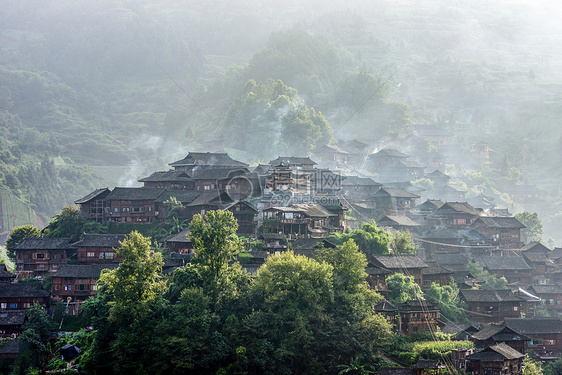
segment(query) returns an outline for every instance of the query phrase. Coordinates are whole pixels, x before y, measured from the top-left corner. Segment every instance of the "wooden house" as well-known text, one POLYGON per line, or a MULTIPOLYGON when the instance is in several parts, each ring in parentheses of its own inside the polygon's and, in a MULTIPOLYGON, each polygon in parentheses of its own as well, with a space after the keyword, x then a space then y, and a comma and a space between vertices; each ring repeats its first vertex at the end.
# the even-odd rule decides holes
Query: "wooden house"
POLYGON ((380 314, 385 317, 388 322, 393 325, 397 325, 396 324, 399 318, 398 310, 397 306, 391 303, 385 299, 375 305, 374 309, 375 313, 380 314))
POLYGON ((395 164, 408 158, 409 158, 409 155, 404 154, 394 149, 383 149, 373 154, 367 156, 366 168, 372 171, 377 172, 385 168, 390 167, 395 164))
POLYGON ((424 177, 434 182, 434 188, 439 189, 437 188, 443 187, 448 185, 451 178, 451 177, 440 171, 440 170, 437 169, 433 171, 433 172, 425 174, 425 176, 424 177))
POLYGON ((484 348, 495 345, 502 342, 508 345, 514 349, 524 353, 527 349, 527 345, 530 338, 527 336, 509 327, 504 322, 497 324, 492 324, 488 325, 478 332, 472 334, 472 340, 477 348, 484 348))
POLYGON ((369 151, 369 145, 363 142, 354 139, 349 141, 343 142, 340 147, 342 149, 348 153, 347 159, 348 161, 348 165, 355 168, 360 168, 363 164, 366 158, 369 151))
POLYGON ((0 283, 9 283, 13 282, 16 277, 16 275, 8 271, 5 264, 0 264, 0 283))
POLYGON ((84 216, 89 219, 100 223, 106 220, 105 216, 107 201, 104 200, 111 191, 107 188, 103 188, 101 189, 96 189, 91 193, 84 197, 75 201, 75 204, 79 205, 81 211, 84 216))
POLYGON ((375 194, 383 185, 379 183, 370 178, 366 177, 365 178, 357 176, 345 176, 345 179, 342 179, 341 184, 341 194, 347 198, 356 201, 360 201, 371 195, 375 194))
POLYGON ((521 241, 521 230, 526 227, 514 217, 497 217, 480 216, 474 220, 470 227, 472 227, 484 235, 492 239, 492 244, 499 249, 519 249, 524 245, 521 241))
POLYGON ((105 199, 105 213, 104 220, 114 222, 150 223, 159 217, 160 205, 156 203, 157 198, 164 193, 167 189, 159 188, 132 188, 116 187, 105 199))
POLYGON ((315 158, 319 164, 325 167, 332 168, 346 168, 348 164, 348 158, 349 152, 341 148, 336 145, 328 145, 326 144, 315 149, 313 153, 315 158))
POLYGON ((121 242, 126 238, 126 235, 120 234, 84 234, 83 239, 73 244, 77 249, 77 264, 109 264, 120 263, 121 259, 116 256, 116 250, 121 246, 121 242))
POLYGON ((396 273, 402 273, 414 277, 414 281, 419 285, 423 285, 423 270, 429 266, 426 263, 416 256, 410 255, 376 255, 370 258, 370 262, 374 266, 384 268, 396 273))
POLYGON ((463 254, 459 253, 455 254, 443 253, 436 256, 431 259, 435 261, 445 268, 454 271, 466 271, 466 268, 469 263, 469 259, 463 254))
POLYGON ((519 256, 505 256, 501 257, 493 256, 483 256, 474 258, 474 261, 484 268, 486 270, 497 277, 505 277, 510 284, 529 285, 532 279, 532 268, 527 263, 523 257, 519 256))
POLYGON ((407 231, 412 233, 417 231, 417 230, 421 225, 417 223, 411 219, 407 216, 403 215, 386 215, 376 221, 379 227, 388 227, 398 231, 407 231))
POLYGON ((533 285, 529 286, 528 291, 533 294, 541 298, 541 302, 543 307, 547 310, 551 311, 555 311, 558 313, 562 313, 562 287, 557 284, 553 285, 533 285))
POLYGON ((524 354, 523 354, 503 343, 499 343, 467 356, 466 359, 469 363, 467 370, 475 375, 488 375, 492 374, 497 375, 518 375, 522 373, 521 365, 524 354))
POLYGON ((366 279, 368 283, 370 288, 377 291, 384 296, 387 296, 388 287, 387 286, 386 279, 395 273, 391 271, 381 267, 377 267, 373 265, 366 267, 367 278, 366 279))
POLYGON ((498 323, 502 321, 506 318, 516 318, 520 317, 521 313, 526 311, 526 303, 524 299, 516 295, 510 290, 460 289, 460 298, 466 302, 468 306, 468 313, 469 317, 472 321, 484 323, 498 323))
POLYGON ((465 202, 446 202, 431 215, 427 217, 431 226, 444 225, 448 227, 461 227, 470 225, 481 215, 482 211, 481 209, 477 209, 465 202))
POLYGON ((119 265, 115 264, 88 264, 84 265, 72 264, 65 264, 60 266, 52 278, 52 288, 51 297, 53 301, 67 303, 70 315, 77 315, 80 305, 88 298, 96 295, 99 290, 98 280, 103 269, 114 269, 119 265))
POLYGON ((164 241, 166 248, 170 250, 171 253, 176 254, 185 254, 194 253, 194 248, 192 243, 189 237, 189 228, 186 228, 179 233, 170 237, 166 238, 164 241))
POLYGON ((554 272, 559 269, 559 266, 549 259, 546 254, 529 252, 522 252, 523 257, 527 263, 531 266, 533 270, 532 275, 532 284, 547 284, 550 278, 550 274, 554 272))
POLYGON ((50 305, 49 299, 50 295, 49 291, 43 289, 40 282, 30 282, 26 283, 20 283, 0 284, 0 310, 27 310, 34 304, 38 304, 48 308, 50 305))
POLYGON ((14 247, 16 262, 16 275, 18 279, 47 276, 51 273, 55 272, 58 266, 65 263, 70 258, 74 256, 76 252, 76 247, 70 244, 70 238, 26 238, 21 243, 14 247))
POLYGON ((0 310, 0 338, 18 337, 22 332, 21 328, 24 323, 26 319, 27 310, 0 310))
POLYGON ((178 171, 171 170, 167 171, 160 171, 152 173, 150 176, 137 180, 143 183, 143 188, 153 188, 173 190, 195 190, 195 184, 193 179, 184 171, 178 171))
POLYGON ((471 253, 479 255, 488 255, 493 248, 490 239, 474 229, 468 227, 454 228, 441 227, 427 230, 419 234, 419 237, 423 243, 427 257, 436 259, 445 253, 447 254, 465 252, 469 250, 471 253))
POLYGON ((451 284, 453 272, 449 270, 440 265, 436 262, 425 262, 429 266, 423 269, 423 281, 421 285, 423 290, 427 290, 432 284, 432 283, 436 283, 441 286, 447 285, 451 284))
POLYGON ((271 192, 281 192, 293 194, 298 194, 309 195, 313 193, 312 188, 312 174, 315 173, 315 165, 318 164, 307 157, 280 157, 269 162, 272 167, 271 173, 266 180, 266 193, 271 192))
POLYGON ((375 203, 377 212, 381 215, 392 215, 407 214, 415 205, 416 200, 421 196, 411 193, 403 189, 397 189, 384 187, 380 189, 368 199, 375 203))
POLYGON ((233 159, 226 153, 212 153, 208 152, 204 153, 194 152, 190 152, 182 159, 169 164, 176 171, 185 171, 191 177, 195 177, 207 170, 227 169, 228 170, 248 168, 248 164, 237 161, 233 159))
POLYGON ((257 228, 257 222, 256 217, 258 212, 249 202, 245 201, 237 201, 223 208, 225 210, 232 212, 234 216, 238 223, 238 227, 237 232, 238 235, 255 235, 257 228))
POLYGON ((448 321, 441 329, 441 332, 451 335, 453 339, 467 341, 472 339, 472 335, 481 330, 477 325, 469 323, 457 323, 448 321))
POLYGON ((562 320, 559 318, 536 317, 523 319, 519 318, 509 318, 504 320, 507 327, 520 334, 530 338, 527 345, 527 350, 532 350, 538 358, 543 357, 551 358, 562 356, 562 320))
POLYGON ((397 304, 397 306, 400 317, 398 324, 399 328, 399 332, 407 336, 420 332, 435 332, 437 329, 437 324, 440 314, 439 309, 429 302, 424 300, 411 300, 404 303, 397 304))
POLYGON ((453 134, 447 130, 431 124, 425 125, 412 125, 413 133, 419 137, 425 138, 431 142, 434 146, 449 145, 453 144, 453 134))
POLYGON ((382 182, 409 181, 417 180, 424 176, 424 172, 425 166, 420 163, 413 161, 402 160, 390 165, 386 166, 377 170, 376 172, 382 182))

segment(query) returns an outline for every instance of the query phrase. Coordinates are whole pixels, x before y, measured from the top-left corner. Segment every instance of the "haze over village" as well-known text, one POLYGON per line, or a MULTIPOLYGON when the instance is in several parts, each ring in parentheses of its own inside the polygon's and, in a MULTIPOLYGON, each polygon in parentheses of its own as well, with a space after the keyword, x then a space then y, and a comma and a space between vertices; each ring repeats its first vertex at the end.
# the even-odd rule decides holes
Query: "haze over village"
POLYGON ((457 2, 437 0, 310 1, 100 1, 88 3, 71 1, 1 0, 0 5, 0 321, 0 374, 340 374, 427 375, 431 374, 562 375, 562 220, 561 125, 562 77, 560 5, 519 0, 457 2))

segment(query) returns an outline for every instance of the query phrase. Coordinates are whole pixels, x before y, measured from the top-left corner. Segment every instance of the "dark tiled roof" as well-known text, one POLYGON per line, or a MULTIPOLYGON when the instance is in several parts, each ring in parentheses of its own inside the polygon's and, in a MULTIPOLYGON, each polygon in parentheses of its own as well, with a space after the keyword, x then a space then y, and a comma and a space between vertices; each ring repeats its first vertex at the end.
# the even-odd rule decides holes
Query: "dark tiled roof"
POLYGON ((562 257, 562 248, 555 248, 555 249, 548 253, 548 257, 551 259, 558 259, 562 257))
POLYGON ((19 339, 15 339, 10 341, 0 349, 0 354, 19 354, 20 350, 20 343, 19 339))
POLYGON ((437 169, 432 172, 425 175, 425 177, 430 179, 433 178, 441 178, 445 177, 449 179, 451 177, 449 176, 437 169))
POLYGON ((269 173, 271 166, 266 164, 259 164, 259 165, 255 167, 252 171, 252 173, 256 173, 259 175, 265 175, 269 173))
POLYGON ((481 222, 487 226, 491 228, 511 228, 520 229, 526 227, 514 217, 487 217, 481 216, 476 219, 472 225, 474 225, 479 222, 481 222))
POLYGON ((506 326, 519 333, 526 335, 543 334, 558 333, 562 333, 562 320, 559 318, 549 318, 537 317, 535 318, 527 318, 523 319, 519 318, 506 318, 505 321, 506 326))
POLYGON ((345 176, 345 180, 344 178, 341 182, 342 187, 343 186, 381 186, 383 185, 379 183, 374 181, 373 179, 366 177, 365 178, 357 176, 345 176))
POLYGON ((405 302, 397 305, 397 306, 400 311, 416 311, 421 310, 425 311, 428 310, 432 310, 436 307, 431 303, 425 300, 409 300, 405 302))
POLYGON ((365 272, 369 275, 385 275, 392 274, 393 272, 384 268, 380 267, 366 267, 365 272))
POLYGON ((429 266, 422 260, 416 256, 402 255, 377 255, 372 258, 377 261, 383 267, 389 269, 415 268, 425 268, 429 266))
POLYGON ((432 229, 423 234, 420 238, 427 239, 451 239, 458 240, 460 244, 466 241, 478 242, 481 241, 490 241, 491 239, 472 228, 445 228, 441 227, 443 228, 432 229))
POLYGON ((463 323, 447 322, 444 327, 441 328, 441 332, 448 334, 452 334, 453 335, 463 331, 470 332, 476 332, 480 329, 479 328, 472 324, 467 323, 463 323))
POLYGON ((317 163, 312 160, 308 157, 296 157, 292 156, 288 157, 283 157, 279 156, 278 158, 269 162, 269 164, 273 166, 282 165, 316 165, 317 163))
POLYGON ((443 274, 452 275, 451 271, 443 267, 436 262, 427 262, 428 267, 423 269, 423 275, 441 275, 443 274))
POLYGON ((84 234, 83 239, 73 244, 73 246, 80 247, 95 247, 114 248, 118 248, 122 245, 120 243, 125 239, 126 235, 122 234, 84 234))
POLYGON ((76 204, 83 204, 88 202, 98 197, 103 195, 105 193, 111 191, 107 188, 103 188, 101 189, 97 189, 93 191, 93 192, 82 198, 75 201, 73 202, 76 204))
POLYGON ((403 226, 407 226, 416 227, 421 225, 412 220, 408 217, 404 215, 402 216, 386 215, 377 221, 377 225, 382 226, 390 226, 394 225, 403 226))
POLYGON ((161 195, 154 201, 158 203, 162 203, 168 200, 172 197, 174 197, 180 202, 185 205, 190 203, 202 194, 201 192, 180 190, 175 191, 171 190, 167 190, 161 194, 161 195))
POLYGON ((307 216, 312 217, 328 217, 337 216, 336 214, 332 214, 319 204, 315 203, 304 203, 298 204, 294 203, 296 204, 292 204, 292 206, 303 211, 307 216))
POLYGON ((531 268, 525 261, 524 257, 518 256, 506 256, 500 257, 488 256, 483 257, 478 257, 474 259, 477 263, 486 269, 491 270, 499 270, 503 271, 510 270, 530 270, 531 268))
POLYGON ((469 260, 468 259, 465 255, 461 254, 438 254, 435 259, 437 262, 443 266, 452 265, 461 265, 465 266, 469 264, 469 260))
POLYGON ((58 267, 56 272, 52 277, 75 278, 87 278, 98 279, 103 269, 113 269, 117 268, 117 264, 101 264, 79 265, 63 264, 58 267))
POLYGON ((24 323, 26 315, 27 310, 4 310, 0 312, 0 325, 5 326, 20 326, 24 323))
POLYGON ((313 250, 319 247, 323 246, 326 248, 335 248, 336 246, 332 243, 326 239, 310 238, 304 238, 302 239, 297 239, 292 243, 292 247, 295 251, 300 250, 313 250))
POLYGON ((474 289, 463 289, 460 291, 464 299, 468 302, 521 302, 525 300, 520 297, 515 295, 511 290, 490 290, 482 289, 478 290, 474 289))
POLYGON ((25 283, 4 283, 0 284, 0 298, 21 297, 49 297, 50 295, 49 291, 42 289, 42 286, 40 282, 27 282, 25 283))
POLYGON ((533 294, 561 294, 562 296, 562 288, 558 285, 533 285, 529 287, 529 289, 533 294))
POLYGON ((185 171, 175 171, 158 171, 153 173, 149 176, 138 180, 140 182, 183 182, 191 180, 189 176, 185 171))
POLYGON ((411 193, 406 190, 397 188, 392 188, 384 187, 380 189, 371 197, 377 198, 380 197, 386 197, 391 196, 389 197, 406 198, 419 198, 420 196, 416 194, 411 193))
POLYGON ((445 204, 440 200, 432 200, 428 199, 423 203, 416 206, 414 207, 421 210, 429 210, 433 211, 439 208, 445 204))
POLYGON ((400 161, 392 166, 391 168, 395 169, 406 168, 424 168, 424 164, 423 166, 421 163, 413 161, 400 161))
POLYGON ((479 341, 485 341, 491 339, 496 342, 507 341, 525 341, 529 340, 529 338, 514 330, 506 326, 504 322, 500 324, 491 324, 485 327, 481 330, 472 334, 472 338, 473 338, 479 341))
POLYGON ((350 153, 346 151, 339 147, 335 145, 328 145, 326 144, 315 149, 314 152, 315 154, 322 153, 335 153, 348 154, 350 153))
POLYGON ((470 360, 491 361, 502 361, 506 359, 519 359, 525 356, 514 349, 504 343, 499 343, 499 344, 483 349, 483 350, 467 356, 466 359, 470 360))
POLYGON ((57 250, 72 249, 73 247, 70 243, 71 238, 25 238, 21 243, 14 247, 17 250, 57 250))
POLYGON ((414 369, 441 369, 446 367, 437 359, 428 359, 430 360, 424 359, 420 359, 417 363, 411 366, 414 369))
POLYGON ((531 242, 527 244, 521 249, 521 250, 528 253, 533 252, 538 252, 548 254, 551 250, 542 244, 538 242, 531 242))
POLYGON ((11 278, 15 278, 15 275, 9 272, 8 271, 5 264, 0 264, 0 279, 11 278))
POLYGON ((472 215, 479 215, 481 211, 475 208, 466 202, 447 202, 442 206, 435 212, 440 214, 455 213, 464 213, 472 215))
POLYGON ((228 154, 224 153, 211 153, 209 152, 205 153, 189 152, 185 158, 175 162, 168 164, 175 167, 178 166, 205 165, 226 166, 247 167, 247 164, 237 161, 231 158, 228 154))
POLYGON ((250 172, 245 168, 242 169, 238 168, 236 169, 211 169, 205 170, 198 174, 191 179, 195 180, 223 180, 247 174, 250 172))
POLYGON ((398 158, 409 158, 409 156, 394 149, 383 149, 373 154, 369 155, 369 158, 382 156, 398 158))
POLYGON ((398 308, 393 304, 386 300, 384 300, 375 305, 375 311, 378 312, 394 312, 398 311, 398 308))
POLYGON ((416 375, 416 370, 414 369, 409 368, 393 367, 382 367, 378 374, 379 375, 416 375))
POLYGON ((412 194, 416 194, 427 190, 423 188, 412 184, 411 184, 410 180, 405 182, 386 182, 383 184, 385 188, 387 188, 402 189, 407 191, 412 194))
POLYGON ((153 201, 157 199, 166 189, 160 188, 138 188, 116 187, 105 199, 106 201, 119 200, 149 200, 153 201))
POLYGON ((523 251, 523 256, 528 262, 535 263, 547 263, 553 265, 554 265, 554 262, 550 259, 548 258, 546 254, 542 253, 524 252, 523 251))

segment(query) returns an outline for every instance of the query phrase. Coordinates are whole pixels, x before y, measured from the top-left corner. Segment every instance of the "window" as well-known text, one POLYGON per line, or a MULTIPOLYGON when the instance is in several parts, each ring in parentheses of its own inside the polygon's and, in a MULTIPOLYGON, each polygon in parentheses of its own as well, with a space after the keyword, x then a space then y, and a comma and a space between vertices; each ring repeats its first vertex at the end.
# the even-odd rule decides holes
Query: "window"
POLYGON ((31 306, 31 304, 29 303, 24 303, 24 308, 30 308, 31 306))
POLYGON ((100 286, 96 285, 92 285, 92 290, 96 291, 99 290, 100 286))
POLYGON ((150 205, 148 208, 149 213, 150 212, 152 211, 152 207, 150 205))
POLYGON ((10 309, 16 309, 18 308, 18 304, 16 303, 10 303, 10 309))
POLYGON ((413 331, 416 332, 418 332, 418 327, 413 327, 413 331))
POLYGON ((49 254, 47 253, 34 253, 33 255, 33 259, 49 259, 49 254))
POLYGON ((476 309, 477 312, 481 311, 480 310, 480 306, 477 306, 476 309))
POLYGON ((56 284, 58 285, 54 285, 54 289, 57 290, 61 289, 60 288, 60 285, 56 284))
POLYGON ((7 303, 1 303, 0 306, 0 308, 4 310, 7 309, 7 303))
POLYGON ((204 186, 204 190, 209 190, 212 188, 210 186, 206 185, 204 186))
POLYGON ((89 289, 89 284, 75 284, 75 290, 80 291, 90 290, 89 289))
POLYGON ((116 212, 118 212, 118 208, 114 208, 114 212, 118 213, 116 212))
POLYGON ((68 284, 64 285, 64 290, 67 291, 71 291, 72 289, 72 288, 71 284, 68 284))
POLYGON ((132 209, 133 212, 141 212, 143 211, 143 207, 141 206, 133 206, 132 209))
POLYGON ((505 311, 509 311, 509 307, 505 306, 501 309, 505 312, 505 311))
POLYGON ((114 252, 100 252, 99 259, 114 259, 114 252))
POLYGON ((95 252, 87 252, 87 257, 95 257, 95 252))
POLYGON ((514 311, 518 311, 518 307, 516 306, 514 306, 513 309, 514 311))

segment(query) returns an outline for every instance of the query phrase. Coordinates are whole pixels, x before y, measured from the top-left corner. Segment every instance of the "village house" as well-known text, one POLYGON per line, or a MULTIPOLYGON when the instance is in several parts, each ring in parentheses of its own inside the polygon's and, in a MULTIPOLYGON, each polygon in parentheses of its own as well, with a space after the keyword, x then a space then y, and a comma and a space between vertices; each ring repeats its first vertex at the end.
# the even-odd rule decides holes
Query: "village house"
POLYGON ((195 190, 195 184, 193 179, 184 171, 178 171, 171 170, 167 171, 160 171, 152 173, 150 176, 137 180, 143 183, 143 188, 152 188, 174 190, 195 190))
POLYGON ((120 247, 126 236, 122 234, 84 234, 83 239, 73 244, 73 246, 77 248, 77 264, 109 264, 120 263, 121 259, 116 256, 116 249, 120 247))
POLYGON ((380 216, 385 215, 406 215, 415 205, 415 201, 421 196, 409 192, 403 189, 399 189, 383 187, 376 192, 376 193, 367 199, 374 202, 377 212, 380 216))
POLYGON ((527 285, 531 284, 532 276, 532 268, 526 263, 524 258, 520 256, 505 256, 501 257, 495 256, 474 257, 474 261, 484 268, 486 270, 497 277, 505 277, 509 284, 527 285))
POLYGON ((411 300, 397 305, 400 318, 398 323, 398 331, 407 336, 420 332, 435 332, 437 329, 437 324, 440 314, 439 310, 430 302, 423 300, 411 300))
POLYGON ((424 177, 430 180, 434 183, 434 189, 438 189, 448 185, 451 177, 440 171, 440 170, 437 169, 433 171, 433 172, 425 174, 425 176, 424 177))
POLYGON ((473 229, 468 227, 455 228, 439 227, 440 228, 430 229, 423 232, 419 235, 420 240, 423 244, 427 258, 436 259, 444 254, 465 253, 470 253, 476 255, 487 255, 494 248, 490 244, 492 240, 473 229))
POLYGON ((341 141, 339 142, 343 144, 339 147, 348 153, 347 160, 348 158, 348 165, 351 167, 360 168, 364 163, 366 158, 369 151, 369 145, 360 141, 354 139, 343 143, 341 141))
POLYGON ((474 220, 470 227, 472 227, 484 235, 492 239, 492 245, 496 246, 497 249, 518 249, 523 246, 523 242, 521 242, 521 230, 526 227, 514 217, 496 217, 480 216, 474 220))
POLYGON ((312 237, 321 238, 325 237, 330 233, 343 228, 340 222, 338 226, 333 226, 332 218, 339 218, 338 214, 331 213, 319 204, 315 203, 307 203, 297 204, 295 203, 288 207, 274 207, 266 209, 261 212, 262 218, 263 233, 281 233, 291 237, 300 238, 312 237))
POLYGON ((429 266, 423 269, 423 283, 419 286, 421 286, 422 290, 426 290, 434 283, 435 283, 441 286, 448 285, 453 281, 452 278, 453 272, 443 267, 436 262, 425 262, 429 266))
POLYGON ((539 359, 547 359, 557 358, 562 355, 562 321, 560 318, 538 317, 532 318, 511 318, 505 319, 505 325, 509 328, 518 333, 526 336, 530 338, 527 345, 527 350, 532 350, 539 359))
POLYGON ((162 188, 131 188, 117 187, 104 199, 106 200, 104 221, 118 222, 149 223, 157 219, 159 215, 160 205, 156 203, 157 198, 166 191, 162 188))
POLYGON ((194 252, 194 248, 192 243, 189 237, 189 227, 170 237, 167 237, 164 241, 166 248, 169 249, 171 254, 188 254, 194 252))
POLYGON ((441 128, 437 126, 428 124, 429 125, 412 125, 413 133, 419 137, 425 138, 431 142, 434 146, 449 145, 453 144, 453 134, 449 131, 445 129, 441 128))
POLYGON ((466 255, 459 253, 445 253, 441 254, 430 259, 435 261, 445 268, 454 271, 466 271, 466 268, 469 263, 469 260, 466 255))
POLYGON ((5 264, 0 264, 0 283, 9 283, 13 282, 16 276, 15 274, 10 273, 7 269, 5 264))
POLYGON ((55 272, 58 267, 76 254, 76 247, 70 244, 70 238, 26 238, 21 243, 14 247, 16 262, 16 275, 18 279, 47 276, 55 272))
POLYGON ((377 192, 383 185, 373 180, 373 179, 365 177, 366 178, 355 176, 345 176, 346 178, 341 180, 341 194, 347 198, 353 200, 358 201, 362 200, 371 195, 377 192))
POLYGON ((0 284, 0 310, 27 310, 34 304, 38 304, 49 309, 50 304, 49 299, 50 299, 50 295, 49 291, 43 289, 41 282, 30 282, 26 283, 20 283, 0 284))
POLYGON ((169 165, 173 167, 175 171, 185 171, 191 177, 195 177, 206 170, 215 169, 223 169, 230 170, 243 169, 248 167, 249 165, 235 160, 225 153, 212 153, 208 152, 204 153, 193 152, 189 152, 185 158, 169 164, 169 165))
POLYGON ((105 199, 111 191, 109 188, 95 189, 93 192, 82 198, 73 202, 79 206, 81 211, 84 216, 89 219, 100 223, 106 220, 106 208, 107 202, 105 199))
POLYGON ((378 179, 383 182, 408 181, 413 181, 423 177, 425 168, 424 165, 414 161, 401 160, 391 165, 386 166, 377 170, 376 172, 379 177, 378 179))
POLYGON ((421 225, 417 223, 411 219, 407 216, 403 215, 385 215, 377 221, 377 226, 382 227, 386 227, 391 228, 398 231, 407 231, 413 234, 421 225))
POLYGON ((413 276, 415 282, 419 285, 423 285, 423 270, 429 266, 426 263, 416 256, 410 255, 374 255, 368 261, 372 264, 369 266, 374 266, 390 270, 394 273, 401 273, 408 276, 413 276))
POLYGON ((469 323, 458 323, 449 321, 445 325, 441 327, 441 332, 451 335, 453 339, 458 340, 468 341, 472 339, 472 335, 481 330, 477 325, 469 323))
POLYGON ((103 269, 113 269, 117 267, 117 264, 89 264, 85 265, 71 264, 64 264, 59 267, 52 278, 52 288, 51 297, 53 302, 61 302, 66 304, 70 315, 74 315, 78 314, 80 305, 88 298, 94 296, 98 293, 100 286, 98 282, 101 273, 103 269))
POLYGON ((269 162, 272 168, 271 174, 266 179, 266 186, 265 193, 288 193, 292 195, 296 194, 301 195, 309 195, 313 193, 311 180, 312 174, 317 172, 315 166, 317 163, 306 157, 280 157, 269 162))
POLYGON ((546 310, 550 311, 554 311, 557 313, 562 313, 562 287, 557 284, 553 285, 533 285, 529 286, 528 291, 533 294, 541 298, 542 305, 546 310))
POLYGON ((516 318, 520 317, 521 313, 526 313, 527 309, 525 299, 515 295, 511 290, 460 289, 460 298, 466 302, 468 306, 468 314, 471 321, 483 323, 498 323, 502 321, 506 318, 516 318))
POLYGON ((0 310, 0 338, 7 338, 21 335, 21 328, 24 323, 26 319, 27 310, 0 310))
POLYGON ((549 283, 550 275, 552 273, 559 269, 559 266, 555 264, 552 260, 548 258, 546 254, 529 252, 522 252, 523 257, 533 270, 532 273, 532 283, 542 285, 549 283))
POLYGON ((472 334, 472 340, 474 343, 476 348, 480 348, 480 349, 495 345, 502 342, 516 350, 524 353, 527 349, 528 342, 530 338, 520 332, 509 327, 504 322, 497 324, 492 324, 488 325, 481 330, 472 334))
POLYGON ((390 167, 395 164, 408 158, 410 156, 393 149, 383 149, 375 153, 368 155, 366 164, 366 168, 374 172, 377 172, 385 168, 390 167))
POLYGON ((348 163, 348 157, 349 153, 336 145, 328 145, 326 144, 315 149, 313 153, 315 158, 318 162, 318 163, 324 167, 338 169, 342 168, 346 168, 348 163))
POLYGON ((446 202, 431 215, 427 217, 429 222, 432 226, 444 225, 450 228, 453 227, 462 227, 471 225, 482 213, 482 209, 477 209, 465 202, 446 202))
POLYGON ((368 275, 366 279, 368 283, 370 288, 379 292, 383 296, 387 297, 387 293, 388 289, 386 282, 387 277, 392 276, 393 272, 382 267, 368 266, 365 271, 368 275))
POLYGON ((522 373, 521 365, 524 354, 523 354, 503 343, 499 343, 467 356, 466 359, 469 363, 467 370, 475 375, 487 375, 491 374, 512 375, 518 375, 522 373))

